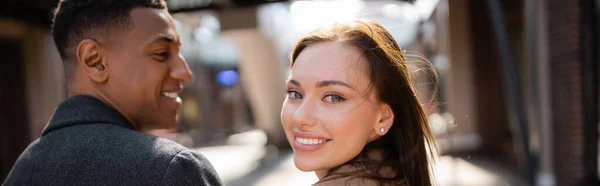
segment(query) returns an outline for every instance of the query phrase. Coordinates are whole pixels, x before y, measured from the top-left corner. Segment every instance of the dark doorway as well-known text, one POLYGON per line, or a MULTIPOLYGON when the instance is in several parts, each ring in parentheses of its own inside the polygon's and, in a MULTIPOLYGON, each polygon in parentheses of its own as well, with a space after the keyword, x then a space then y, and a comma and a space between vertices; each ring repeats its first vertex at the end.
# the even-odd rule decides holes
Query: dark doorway
POLYGON ((29 142, 28 126, 26 110, 25 87, 21 42, 17 40, 6 40, 0 39, 0 180, 4 180, 8 174, 14 163, 20 154, 27 146, 29 142))

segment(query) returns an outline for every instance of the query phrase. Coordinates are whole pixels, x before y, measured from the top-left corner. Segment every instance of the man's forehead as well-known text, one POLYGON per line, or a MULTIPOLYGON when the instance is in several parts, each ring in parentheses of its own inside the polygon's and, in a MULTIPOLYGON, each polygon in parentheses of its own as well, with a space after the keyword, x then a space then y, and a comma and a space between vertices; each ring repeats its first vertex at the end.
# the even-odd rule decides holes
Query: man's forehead
POLYGON ((145 42, 153 41, 159 39, 169 41, 180 42, 178 33, 176 31, 173 19, 172 18, 166 9, 144 8, 136 8, 131 11, 130 15, 134 26, 133 35, 142 37, 145 42))

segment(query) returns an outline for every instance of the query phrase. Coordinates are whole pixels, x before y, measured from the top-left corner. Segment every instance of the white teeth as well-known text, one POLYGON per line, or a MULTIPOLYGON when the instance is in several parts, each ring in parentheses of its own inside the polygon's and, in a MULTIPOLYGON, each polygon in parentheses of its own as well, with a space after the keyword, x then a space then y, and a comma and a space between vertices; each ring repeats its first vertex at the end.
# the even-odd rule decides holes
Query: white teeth
POLYGON ((302 138, 296 137, 295 139, 298 143, 308 145, 317 145, 325 142, 327 140, 318 139, 302 138))
POLYGON ((178 97, 178 93, 176 92, 163 92, 163 95, 170 98, 175 99, 179 98, 178 97))

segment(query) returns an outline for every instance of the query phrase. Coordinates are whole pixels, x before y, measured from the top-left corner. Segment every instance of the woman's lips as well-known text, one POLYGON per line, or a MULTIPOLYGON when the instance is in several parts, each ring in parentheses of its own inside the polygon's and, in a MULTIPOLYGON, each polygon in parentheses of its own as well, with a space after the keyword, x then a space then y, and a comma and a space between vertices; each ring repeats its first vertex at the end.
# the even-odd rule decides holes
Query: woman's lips
POLYGON ((295 150, 302 151, 310 152, 311 151, 315 151, 322 148, 323 147, 331 141, 331 139, 312 133, 306 132, 297 131, 293 131, 294 139, 294 141, 293 146, 295 150))

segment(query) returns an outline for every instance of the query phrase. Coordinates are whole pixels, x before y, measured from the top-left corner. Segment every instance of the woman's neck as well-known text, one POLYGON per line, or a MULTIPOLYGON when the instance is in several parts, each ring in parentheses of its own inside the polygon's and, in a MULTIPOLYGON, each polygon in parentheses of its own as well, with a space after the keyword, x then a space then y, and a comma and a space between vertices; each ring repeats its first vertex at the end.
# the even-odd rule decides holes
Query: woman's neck
POLYGON ((329 169, 325 170, 320 170, 314 171, 319 180, 321 180, 327 176, 329 171, 329 169))
POLYGON ((359 168, 358 168, 353 165, 349 163, 345 163, 347 164, 342 165, 339 167, 333 169, 329 169, 319 170, 314 171, 317 177, 321 180, 325 178, 330 174, 347 173, 355 172, 359 170, 359 168))

